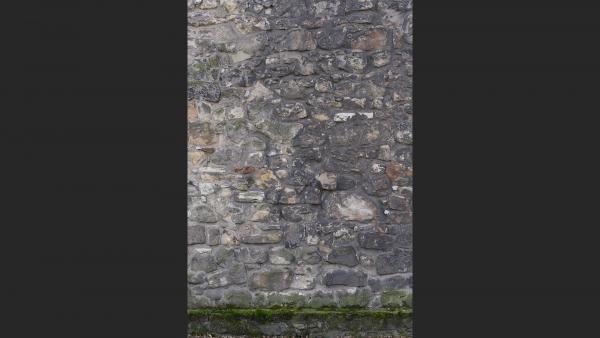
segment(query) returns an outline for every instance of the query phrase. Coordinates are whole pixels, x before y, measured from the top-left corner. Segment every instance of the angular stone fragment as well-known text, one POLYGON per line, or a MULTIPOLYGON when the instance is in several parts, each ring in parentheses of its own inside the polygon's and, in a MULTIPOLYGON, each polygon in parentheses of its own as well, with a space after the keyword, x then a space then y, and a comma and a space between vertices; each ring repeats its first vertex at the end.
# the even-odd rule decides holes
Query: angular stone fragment
POLYGON ((206 236, 207 238, 206 243, 212 246, 221 244, 220 243, 220 238, 221 236, 220 229, 215 227, 211 227, 206 230, 206 236))
POLYGON ((217 102, 220 100, 221 92, 219 85, 214 83, 207 82, 203 82, 196 90, 196 92, 199 96, 202 99, 209 102, 217 102))
POLYGON ((315 178, 321 183, 322 188, 328 190, 335 190, 337 187, 337 175, 334 173, 329 172, 325 172, 320 174, 315 178))
POLYGON ((345 9, 347 12, 354 11, 366 10, 374 8, 374 0, 346 0, 345 3, 345 9))
POLYGON ((273 247, 269 252, 269 263, 276 265, 287 265, 292 264, 295 260, 293 253, 283 247, 273 247))
POLYGON ((286 248, 294 248, 298 246, 302 243, 305 234, 304 231, 304 224, 286 224, 284 232, 284 244, 286 248))
POLYGON ((280 143, 289 143, 298 133, 303 127, 303 125, 298 123, 288 123, 278 122, 278 123, 268 120, 257 123, 256 128, 261 132, 268 136, 273 142, 280 143))
POLYGON ((281 231, 272 231, 266 232, 243 235, 240 242, 248 244, 271 244, 278 243, 282 240, 283 235, 281 231))
POLYGON ((401 195, 391 194, 393 195, 390 195, 388 200, 388 204, 391 209, 407 212, 411 212, 411 200, 409 197, 401 195))
POLYGON ((315 90, 319 92, 330 92, 334 89, 333 88, 332 82, 324 79, 320 79, 316 81, 315 86, 315 90))
POLYGON ((387 43, 386 31, 379 29, 374 29, 366 32, 358 36, 351 40, 351 48, 364 51, 373 51, 380 50, 384 49, 387 43))
POLYGON ((265 198, 265 194, 264 191, 242 191, 244 192, 239 192, 235 195, 235 199, 237 202, 248 203, 252 203, 263 202, 265 198))
POLYGON ((350 267, 358 265, 358 261, 354 247, 350 246, 344 246, 338 247, 332 249, 327 258, 328 263, 344 265, 350 267))
POLYGON ((206 236, 205 227, 202 225, 196 225, 192 226, 189 226, 187 230, 188 240, 188 244, 204 244, 206 241, 206 236))
POLYGON ((315 277, 311 275, 295 275, 290 287, 291 288, 293 289, 306 290, 314 289, 316 282, 315 277))
POLYGON ((216 134, 213 125, 209 122, 195 122, 188 125, 188 143, 192 145, 201 146, 207 146, 216 143, 216 134))
POLYGON ((208 288, 214 288, 246 283, 246 273, 244 265, 239 263, 231 265, 228 269, 214 273, 208 276, 207 277, 208 288))
POLYGON ((207 253, 195 253, 192 257, 190 265, 190 269, 195 272, 199 271, 207 273, 215 271, 218 267, 216 262, 213 256, 206 252, 207 253))
POLYGON ((403 272, 410 272, 412 263, 412 251, 410 250, 397 249, 390 253, 379 254, 376 259, 376 270, 379 275, 383 275, 396 273, 403 272))
POLYGON ((331 272, 326 273, 323 279, 323 283, 327 286, 344 285, 344 286, 361 287, 366 286, 367 280, 367 274, 361 271, 336 270, 331 272))
POLYGON ((345 42, 346 33, 343 29, 337 28, 333 28, 333 29, 320 32, 317 43, 319 47, 323 49, 328 50, 336 49, 342 47, 345 42))
POLYGON ((358 238, 359 245, 363 248, 367 249, 382 250, 387 250, 392 247, 394 243, 394 239, 392 236, 384 234, 373 232, 368 232, 364 233, 359 233, 358 238))
POLYGON ((299 261, 305 264, 317 264, 321 261, 321 257, 319 253, 318 248, 314 246, 307 246, 299 248, 298 249, 297 254, 299 258, 299 261))
POLYGON ((209 223, 216 223, 218 220, 217 215, 209 206, 205 205, 200 205, 195 208, 194 209, 193 215, 193 219, 198 222, 209 223))
POLYGON ((261 271, 253 272, 250 276, 248 282, 248 287, 252 290, 258 290, 281 291, 289 288, 293 280, 293 272, 288 269, 272 269, 268 271, 261 271))
POLYGON ((324 202, 324 210, 329 217, 336 220, 355 221, 368 221, 374 219, 377 215, 378 210, 376 205, 366 197, 359 194, 348 192, 335 192, 324 202))
POLYGON ((300 30, 294 30, 289 33, 285 39, 282 44, 282 50, 297 51, 305 51, 312 50, 316 48, 316 41, 312 36, 310 31, 300 30))
POLYGON ((236 249, 236 255, 238 260, 244 263, 249 264, 260 264, 265 263, 268 259, 268 254, 266 250, 262 248, 244 247, 240 247, 242 248, 236 249))
POLYGON ((373 55, 373 65, 376 67, 382 67, 390 63, 390 54, 386 52, 383 52, 373 55))

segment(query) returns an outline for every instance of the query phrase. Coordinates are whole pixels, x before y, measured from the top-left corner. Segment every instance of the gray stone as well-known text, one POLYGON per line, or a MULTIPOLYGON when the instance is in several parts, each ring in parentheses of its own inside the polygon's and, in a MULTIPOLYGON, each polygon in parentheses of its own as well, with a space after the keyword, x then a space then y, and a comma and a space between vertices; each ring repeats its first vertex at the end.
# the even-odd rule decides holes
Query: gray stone
POLYGON ((236 255, 238 260, 244 263, 249 264, 260 264, 265 263, 268 259, 268 255, 267 250, 263 248, 246 247, 236 248, 236 255))
POLYGON ((255 203, 264 201, 265 197, 265 193, 262 191, 244 191, 237 193, 235 199, 237 202, 248 203, 255 203))
POLYGON ((368 285, 372 291, 376 292, 402 289, 409 286, 409 277, 399 275, 397 276, 393 276, 381 278, 373 277, 368 279, 368 285))
POLYGON ((216 102, 220 101, 221 91, 218 84, 207 82, 203 82, 197 87, 196 92, 199 97, 204 100, 210 102, 216 102))
POLYGON ((345 10, 348 11, 353 11, 368 10, 374 8, 374 0, 346 0, 345 3, 345 10))
POLYGON ((292 264, 295 260, 293 253, 283 247, 273 247, 269 252, 269 261, 271 264, 278 265, 287 265, 292 264))
POLYGON ((296 30, 289 32, 282 45, 282 50, 299 51, 305 51, 312 50, 316 48, 316 42, 312 36, 310 31, 300 30, 296 30))
POLYGON ((359 245, 363 248, 367 249, 382 250, 387 250, 393 247, 394 241, 394 237, 385 234, 374 232, 368 232, 364 233, 359 233, 358 238, 359 245))
POLYGON ((315 178, 321 183, 322 188, 328 190, 335 190, 337 187, 337 177, 335 173, 325 172, 320 174, 315 178))
POLYGON ((338 306, 343 307, 365 307, 368 305, 371 295, 368 289, 359 289, 354 292, 346 291, 337 291, 335 294, 338 301, 338 306))
POLYGON ((209 206, 205 205, 200 205, 195 208, 195 215, 194 220, 198 222, 209 223, 216 223, 218 220, 217 215, 209 206))
POLYGON ((298 253, 299 261, 305 264, 318 264, 322 260, 317 247, 313 246, 306 246, 304 247, 298 248, 298 253))
POLYGON ((338 247, 332 249, 327 258, 327 262, 334 264, 339 264, 351 267, 358 265, 358 261, 354 247, 350 246, 344 246, 338 247))
POLYGON ((327 286, 344 285, 344 286, 361 287, 366 286, 367 282, 367 274, 361 271, 345 270, 336 270, 331 272, 326 273, 323 280, 323 284, 327 286))
POLYGON ((225 306, 231 307, 244 308, 249 308, 252 304, 252 295, 249 291, 245 290, 226 290, 222 299, 221 304, 225 306))
POLYGON ((266 232, 267 231, 263 232, 244 235, 240 238, 242 243, 251 244, 273 244, 278 243, 282 240, 283 235, 281 231, 272 231, 266 232))
POLYGON ((304 231, 304 225, 302 224, 292 223, 294 224, 288 224, 285 226, 284 237, 284 244, 286 248, 295 248, 301 244, 305 236, 304 231))
POLYGON ((352 49, 367 51, 381 50, 385 48, 387 43, 387 35, 385 31, 380 29, 374 29, 362 33, 351 40, 350 44, 352 49))
POLYGON ((243 264, 232 264, 228 269, 221 271, 213 273, 207 276, 207 282, 209 288, 214 288, 246 283, 246 273, 245 268, 243 264))
POLYGON ((377 206, 369 199, 365 196, 356 193, 344 192, 336 192, 331 194, 324 204, 324 209, 329 217, 336 220, 353 221, 358 221, 360 222, 373 220, 377 216, 378 210, 377 206))
POLYGON ((248 287, 252 290, 257 290, 280 291, 290 288, 290 286, 293 280, 293 272, 288 269, 272 269, 268 271, 261 271, 253 272, 250 276, 248 282, 248 287))
POLYGON ((392 253, 388 253, 380 254, 376 259, 376 270, 379 275, 393 274, 401 272, 410 272, 412 269, 412 250, 396 249, 392 253))
POLYGON ((205 227, 202 225, 193 225, 195 226, 190 226, 189 225, 187 235, 188 233, 188 244, 204 244, 206 241, 206 236, 205 227))
POLYGON ((195 253, 192 257, 190 265, 190 269, 195 272, 199 271, 208 273, 217 270, 218 266, 213 256, 208 253, 195 253))
POLYGON ((219 245, 220 243, 220 238, 221 236, 220 229, 215 227, 211 227, 211 228, 206 229, 206 242, 207 244, 212 246, 219 245))

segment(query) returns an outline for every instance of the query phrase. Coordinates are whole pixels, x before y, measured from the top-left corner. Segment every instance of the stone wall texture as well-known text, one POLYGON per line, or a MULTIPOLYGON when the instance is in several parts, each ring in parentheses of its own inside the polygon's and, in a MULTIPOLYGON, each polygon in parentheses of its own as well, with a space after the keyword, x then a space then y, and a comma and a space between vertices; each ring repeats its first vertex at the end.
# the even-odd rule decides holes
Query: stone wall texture
POLYGON ((329 306, 379 308, 411 304, 412 281, 412 0, 188 0, 188 267, 189 307, 268 307, 275 306, 318 307, 329 306))

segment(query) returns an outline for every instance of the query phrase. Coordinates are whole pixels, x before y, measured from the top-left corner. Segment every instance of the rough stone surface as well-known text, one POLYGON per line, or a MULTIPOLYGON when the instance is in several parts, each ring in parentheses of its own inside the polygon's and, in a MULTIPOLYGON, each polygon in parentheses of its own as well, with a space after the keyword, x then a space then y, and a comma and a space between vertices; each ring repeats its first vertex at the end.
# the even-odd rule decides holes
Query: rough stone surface
MULTIPOLYGON (((412 287, 412 185, 413 179, 412 134, 412 0, 376 0, 294 1, 272 0, 188 0, 188 278, 190 307, 249 306, 355 306, 373 308, 407 305, 412 287)), ((293 327, 287 324, 260 328, 275 335, 293 327)))

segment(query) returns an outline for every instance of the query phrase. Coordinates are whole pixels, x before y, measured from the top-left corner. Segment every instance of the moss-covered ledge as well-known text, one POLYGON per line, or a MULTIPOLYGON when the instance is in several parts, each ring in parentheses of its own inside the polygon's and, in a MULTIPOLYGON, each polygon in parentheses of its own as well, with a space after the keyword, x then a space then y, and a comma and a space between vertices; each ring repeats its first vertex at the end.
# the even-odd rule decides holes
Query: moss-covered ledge
POLYGON ((404 308, 375 309, 355 308, 209 308, 199 308, 187 310, 190 324, 189 330, 191 335, 220 335, 259 336, 271 335, 286 336, 334 337, 343 336, 361 337, 372 336, 411 337, 412 308, 404 308))

